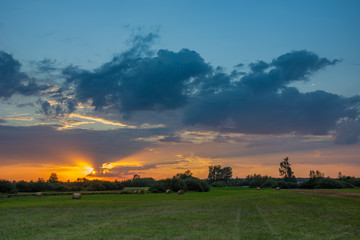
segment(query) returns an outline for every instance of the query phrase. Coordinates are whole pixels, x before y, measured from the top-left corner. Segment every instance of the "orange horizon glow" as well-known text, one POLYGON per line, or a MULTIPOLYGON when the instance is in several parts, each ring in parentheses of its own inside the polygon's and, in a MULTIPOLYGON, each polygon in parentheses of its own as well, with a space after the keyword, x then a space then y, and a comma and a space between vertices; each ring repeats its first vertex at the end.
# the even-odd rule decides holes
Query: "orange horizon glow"
POLYGON ((92 158, 83 153, 75 152, 69 152, 63 155, 64 161, 58 164, 20 164, 0 166, 0 179, 33 181, 37 181, 39 177, 47 180, 51 173, 56 173, 60 181, 75 181, 79 178, 110 180, 110 181, 131 179, 135 173, 143 177, 151 177, 157 180, 172 177, 178 173, 182 173, 189 169, 193 174, 193 176, 203 179, 207 178, 208 174, 208 166, 213 165, 230 166, 233 170, 233 177, 245 178, 248 175, 258 174, 271 176, 276 178, 280 177, 278 170, 280 161, 287 155, 291 156, 289 160, 293 171, 296 177, 308 178, 310 170, 318 170, 324 173, 326 177, 336 178, 340 171, 343 175, 350 176, 359 177, 360 170, 360 166, 355 164, 337 163, 328 163, 320 160, 327 159, 331 156, 336 159, 338 156, 334 155, 331 151, 316 152, 294 152, 290 154, 285 154, 281 153, 252 156, 247 156, 239 158, 231 158, 219 159, 199 157, 193 154, 178 154, 181 150, 174 147, 160 151, 152 149, 142 151, 118 160, 111 161, 104 163, 100 166, 96 166, 92 158), (122 167, 130 168, 134 166, 134 169, 128 171, 120 176, 115 175, 111 176, 107 175, 122 169, 122 167), (302 159, 316 159, 311 163, 301 163, 302 159))

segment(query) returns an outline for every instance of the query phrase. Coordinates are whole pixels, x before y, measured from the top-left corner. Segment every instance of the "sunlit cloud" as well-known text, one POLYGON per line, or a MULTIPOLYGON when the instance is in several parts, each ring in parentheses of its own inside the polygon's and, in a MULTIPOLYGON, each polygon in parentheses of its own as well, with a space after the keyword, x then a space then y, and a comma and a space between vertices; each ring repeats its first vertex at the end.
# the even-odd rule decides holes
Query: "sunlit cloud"
POLYGON ((33 117, 23 116, 12 116, 8 117, 0 117, 0 119, 8 121, 33 121, 34 119, 33 117))
POLYGON ((72 113, 68 115, 70 116, 68 117, 73 118, 78 118, 93 121, 98 122, 103 124, 117 126, 121 128, 136 128, 136 126, 129 125, 119 122, 107 120, 102 118, 87 116, 75 113, 72 113))

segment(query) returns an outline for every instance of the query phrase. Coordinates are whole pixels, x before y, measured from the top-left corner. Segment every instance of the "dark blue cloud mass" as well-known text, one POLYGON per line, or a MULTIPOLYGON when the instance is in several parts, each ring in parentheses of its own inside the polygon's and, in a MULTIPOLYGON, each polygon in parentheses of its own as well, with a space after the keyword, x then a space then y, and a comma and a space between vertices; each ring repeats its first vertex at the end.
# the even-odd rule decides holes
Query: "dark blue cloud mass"
POLYGON ((34 79, 32 79, 25 73, 20 71, 21 66, 20 62, 14 59, 10 54, 0 51, 0 98, 6 99, 10 98, 13 94, 29 95, 33 95, 38 93, 39 91, 44 90, 48 88, 47 86, 40 86, 36 83, 34 79))
MULTIPOLYGON (((184 49, 178 52, 174 52, 166 50, 159 50, 154 57, 146 56, 148 53, 147 47, 137 43, 140 40, 136 38, 136 43, 141 47, 137 48, 132 48, 128 51, 120 55, 115 57, 109 62, 94 71, 81 70, 72 66, 65 69, 63 73, 67 78, 67 83, 74 83, 76 88, 75 93, 76 100, 79 102, 86 102, 91 100, 94 107, 99 110, 106 106, 116 106, 120 111, 129 113, 133 111, 152 110, 159 111, 169 109, 175 109, 183 106, 186 104, 188 92, 187 84, 194 78, 208 74, 212 68, 202 59, 197 52, 184 49), (139 51, 145 53, 140 55, 139 51)), ((146 36, 144 41, 148 41, 146 36)))
MULTIPOLYGON (((248 71, 239 71, 247 68, 242 64, 237 65, 231 73, 227 73, 220 67, 211 66, 196 52, 185 48, 177 52, 162 49, 153 52, 150 47, 157 35, 149 34, 145 36, 135 36, 129 49, 93 71, 87 70, 71 65, 62 70, 62 75, 66 80, 62 86, 55 87, 53 91, 48 91, 48 99, 37 102, 45 115, 63 115, 75 111, 79 103, 91 103, 96 112, 105 109, 117 110, 125 117, 131 118, 133 112, 151 112, 160 113, 169 110, 175 110, 174 118, 182 114, 182 127, 209 129, 221 132, 236 132, 256 134, 278 134, 294 132, 301 134, 328 134, 332 131, 337 130, 335 143, 354 143, 358 141, 358 134, 349 134, 351 126, 357 126, 359 116, 360 96, 346 97, 321 91, 303 93, 289 84, 300 81, 309 81, 311 75, 329 66, 337 64, 340 60, 329 60, 307 50, 293 51, 282 55, 268 62, 261 60, 248 65, 248 71), (342 119, 347 119, 347 124, 338 125, 342 119), (56 100, 57 104, 50 105, 49 99, 56 100)), ((45 88, 39 85, 20 70, 21 64, 6 53, 0 51, 0 98, 8 98, 16 93, 26 95, 34 94, 45 88)), ((55 60, 44 59, 37 70, 45 72, 54 70, 55 60)), ((175 142, 179 141, 175 134, 162 140, 175 142)))

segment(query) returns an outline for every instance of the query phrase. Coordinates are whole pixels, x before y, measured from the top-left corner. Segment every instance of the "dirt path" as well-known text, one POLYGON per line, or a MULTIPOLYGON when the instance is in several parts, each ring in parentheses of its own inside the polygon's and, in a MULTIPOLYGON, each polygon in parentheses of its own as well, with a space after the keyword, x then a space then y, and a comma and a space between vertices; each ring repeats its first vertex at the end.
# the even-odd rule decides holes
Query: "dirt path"
POLYGON ((305 193, 311 194, 315 194, 329 196, 343 197, 350 198, 360 199, 360 193, 348 192, 335 190, 327 189, 292 189, 288 191, 291 191, 305 193))

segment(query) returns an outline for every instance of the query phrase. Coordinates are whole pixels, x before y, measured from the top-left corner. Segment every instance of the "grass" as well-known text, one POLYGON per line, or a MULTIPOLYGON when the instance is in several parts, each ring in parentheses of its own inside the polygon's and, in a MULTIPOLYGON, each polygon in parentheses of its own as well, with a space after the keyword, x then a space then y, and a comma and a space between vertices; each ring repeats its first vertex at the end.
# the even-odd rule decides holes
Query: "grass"
POLYGON ((37 197, 33 196, 5 198, 0 199, 0 239, 175 239, 360 239, 360 199, 349 198, 338 196, 327 196, 282 190, 266 189, 259 191, 243 188, 212 188, 211 192, 205 193, 187 193, 181 197, 175 194, 146 194, 142 195, 128 194, 84 195, 81 200, 73 200, 67 195, 37 197))

